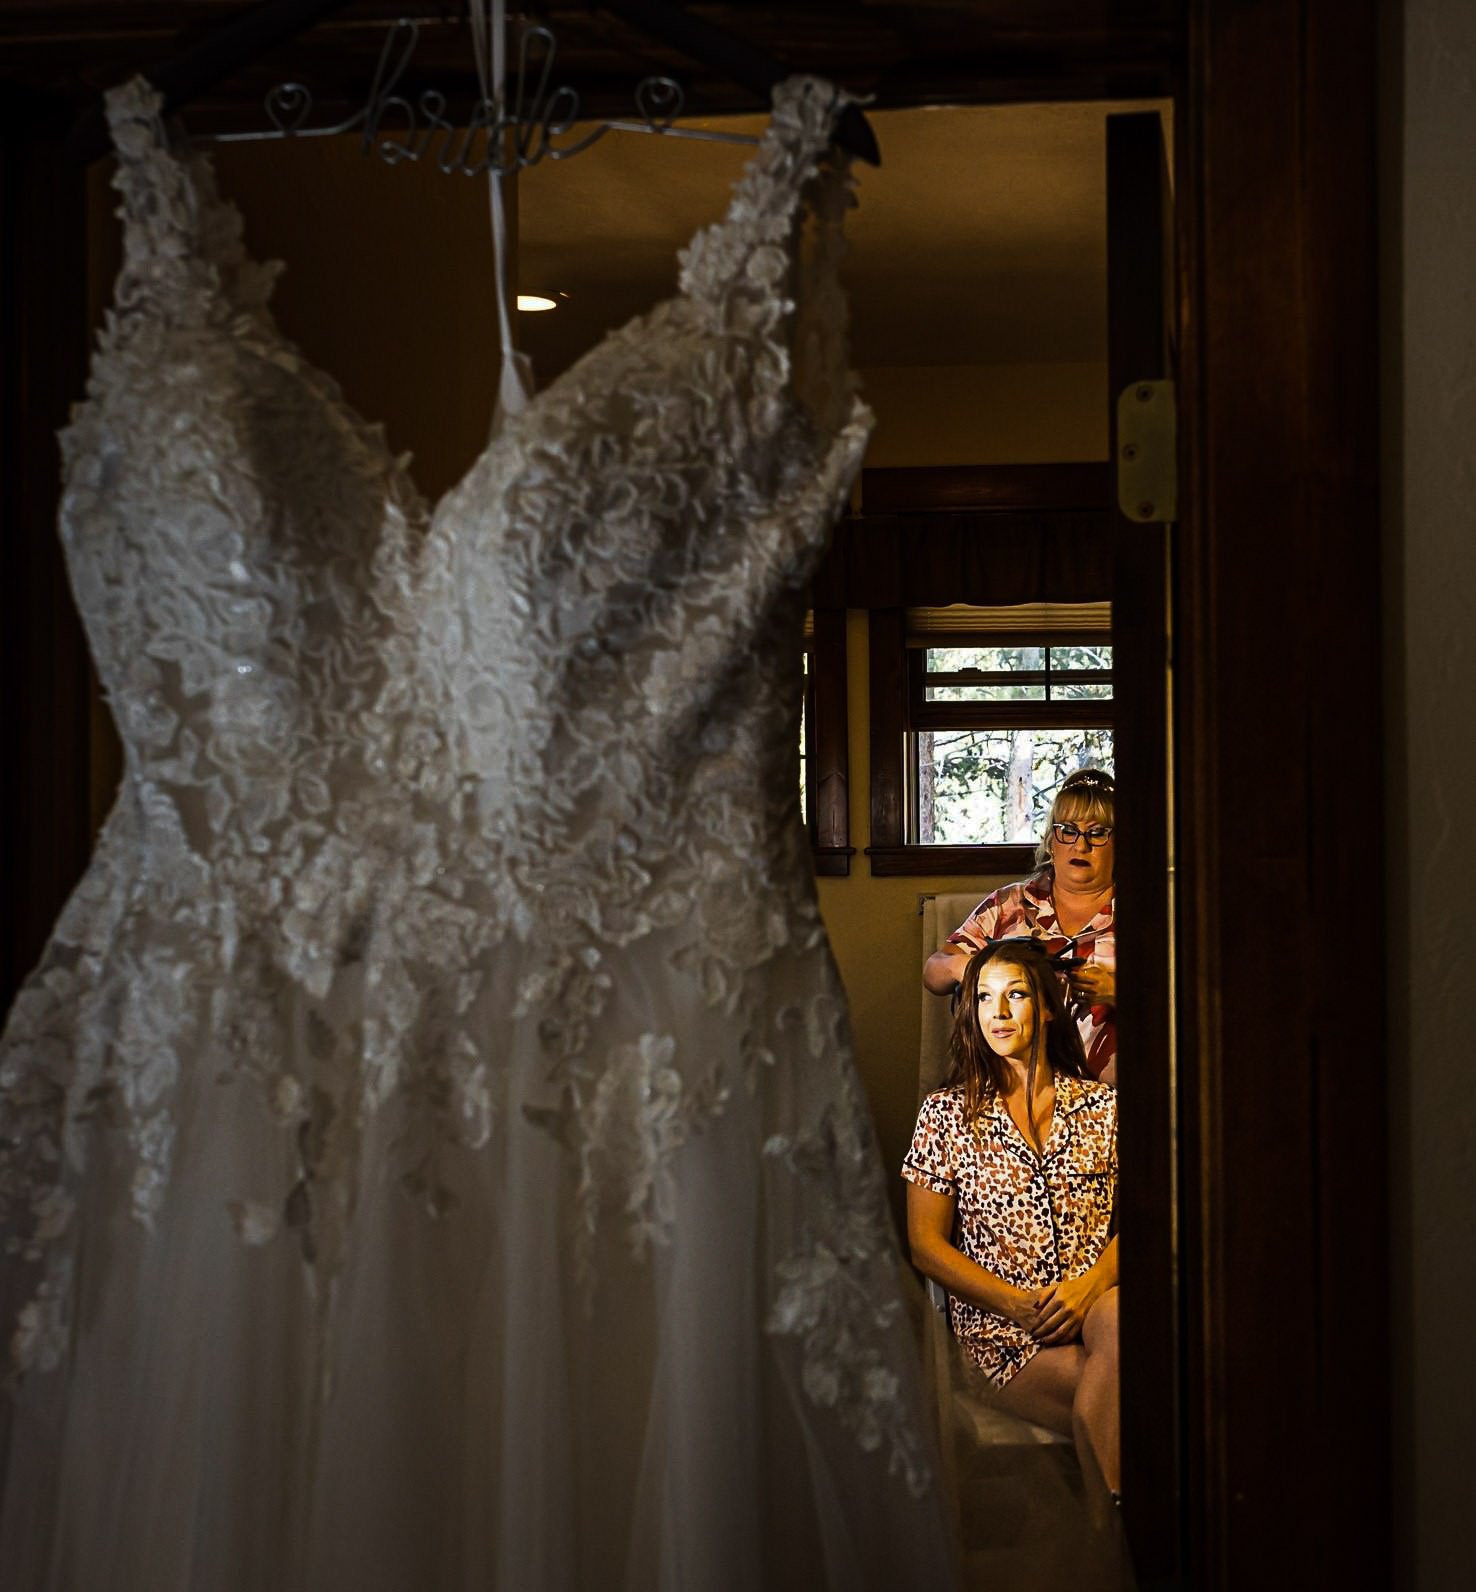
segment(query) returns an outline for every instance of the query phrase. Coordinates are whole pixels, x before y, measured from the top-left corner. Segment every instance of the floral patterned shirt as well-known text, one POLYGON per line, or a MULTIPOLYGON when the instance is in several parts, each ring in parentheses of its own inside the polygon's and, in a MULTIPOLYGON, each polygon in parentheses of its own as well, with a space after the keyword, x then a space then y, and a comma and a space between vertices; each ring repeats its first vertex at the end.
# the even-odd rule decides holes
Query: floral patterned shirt
MULTIPOLYGON (((983 949, 988 939, 1026 936, 1041 939, 1048 954, 1066 950, 1071 938, 1058 925, 1053 897, 1054 871, 1049 865, 1029 879, 999 888, 980 903, 948 941, 975 951, 983 949)), ((1116 1056, 1117 1042, 1114 1005, 1077 1003, 1074 1009, 1089 1071, 1096 1079, 1116 1056)), ((1087 962, 1096 963, 1115 973, 1115 898, 1078 933, 1075 954, 1087 962)))
MULTIPOLYGON (((1021 1134, 1001 1096, 990 1093, 975 1124, 964 1123, 964 1089, 953 1086, 925 1097, 912 1144, 901 1171, 905 1180, 956 1200, 955 1243, 959 1250, 1001 1281, 1032 1291, 1087 1272, 1110 1242, 1117 1184, 1116 1091, 1093 1081, 1057 1076, 1053 1118, 1040 1156, 1021 1134)), ((950 1295, 950 1326, 971 1358, 998 1386, 1007 1383, 1041 1347, 1024 1328, 997 1314, 950 1295)))

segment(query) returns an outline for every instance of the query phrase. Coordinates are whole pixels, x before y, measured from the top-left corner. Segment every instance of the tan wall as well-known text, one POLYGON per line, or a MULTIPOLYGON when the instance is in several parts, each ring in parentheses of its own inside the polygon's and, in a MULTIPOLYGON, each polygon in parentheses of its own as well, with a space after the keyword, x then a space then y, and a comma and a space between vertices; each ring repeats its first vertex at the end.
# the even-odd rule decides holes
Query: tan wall
POLYGON ((1034 364, 870 367, 862 371, 862 393, 877 415, 877 426, 865 462, 871 467, 990 464, 1030 464, 1105 460, 1108 453, 1107 371, 1104 364, 1061 362, 1034 364))
MULTIPOLYGON (((869 841, 868 786, 869 746, 866 614, 854 611, 848 617, 850 804, 851 844, 857 848, 849 877, 817 880, 821 907, 850 1003, 858 1067, 874 1115, 888 1174, 896 1173, 910 1138, 916 1114, 921 1002, 921 931, 919 894, 977 890, 980 898, 1005 879, 952 876, 873 878, 862 852, 869 841)), ((900 1217, 903 1194, 899 1176, 893 1186, 894 1205, 900 1217)))
POLYGON ((1381 151, 1384 449, 1386 735, 1389 1072, 1396 1588, 1428 1592, 1476 1585, 1476 1533, 1471 1522, 1473 1397, 1470 1323, 1476 1308, 1476 1093, 1472 1086, 1471 962, 1465 888, 1476 775, 1476 740, 1471 731, 1476 665, 1471 639, 1476 610, 1476 251, 1476 11, 1467 0, 1404 0, 1403 8, 1386 7, 1381 151))

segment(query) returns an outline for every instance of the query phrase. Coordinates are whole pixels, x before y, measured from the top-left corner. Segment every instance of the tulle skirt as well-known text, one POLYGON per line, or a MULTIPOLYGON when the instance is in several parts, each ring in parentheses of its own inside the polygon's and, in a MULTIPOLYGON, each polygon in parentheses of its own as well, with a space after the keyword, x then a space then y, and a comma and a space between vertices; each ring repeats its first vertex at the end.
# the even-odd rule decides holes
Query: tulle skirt
MULTIPOLYGON (((89 1129, 68 1244, 73 1267, 70 1332, 61 1365, 27 1373, 8 1410, 0 1562, 7 1588, 77 1592, 308 1592, 488 1588, 517 1592, 767 1592, 787 1588, 945 1588, 956 1584, 955 1536, 875 1150, 847 1052, 838 988, 823 944, 773 958, 721 1000, 681 963, 680 938, 656 934, 600 959, 598 1008, 577 1045, 549 1048, 576 999, 567 987, 529 1011, 527 991, 544 958, 531 947, 503 946, 472 1002, 426 1000, 423 1032, 406 1035, 404 1057, 455 1050, 469 1087, 451 1102, 405 1072, 368 1107, 303 993, 277 989, 280 1055, 266 1072, 301 1090, 300 1120, 243 1077, 214 1005, 201 998, 174 1099, 175 1164, 150 1228, 129 1207, 137 1157, 102 1117, 89 1129), (476 1132, 455 1131, 469 1100, 481 1102, 476 1132)), ((340 978, 328 1027, 363 1039, 351 1011, 367 992, 340 978)))

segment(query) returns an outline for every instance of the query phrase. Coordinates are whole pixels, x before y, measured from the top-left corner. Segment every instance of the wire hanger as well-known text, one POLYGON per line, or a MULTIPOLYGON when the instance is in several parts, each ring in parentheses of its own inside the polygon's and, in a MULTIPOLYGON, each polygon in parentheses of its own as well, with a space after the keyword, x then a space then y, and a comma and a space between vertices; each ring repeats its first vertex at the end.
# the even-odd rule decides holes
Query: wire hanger
MULTIPOLYGON (((251 10, 216 27, 179 56, 157 63, 143 74, 162 93, 165 113, 176 112, 279 44, 347 6, 352 0, 264 0, 251 10)), ((767 100, 775 84, 790 74, 790 69, 763 52, 665 0, 600 0, 600 5, 646 36, 658 38, 767 100)), ((301 136, 353 130, 377 103, 404 119, 407 102, 391 92, 407 65, 419 32, 414 23, 403 21, 390 30, 364 113, 334 128, 310 128, 311 96, 302 84, 283 84, 268 95, 267 112, 272 128, 239 137, 301 136)), ((555 48, 551 29, 528 28, 520 45, 517 104, 542 103, 546 119, 529 123, 524 154, 542 149, 536 158, 566 158, 579 149, 566 146, 554 155, 554 128, 577 120, 578 99, 572 90, 548 89, 555 48), (544 50, 533 95, 528 95, 538 49, 544 50)), ((587 140, 591 143, 608 131, 627 131, 723 141, 746 141, 742 135, 674 126, 685 107, 683 91, 673 78, 659 75, 646 78, 636 90, 636 116, 608 121, 587 140)), ((108 153, 111 145, 102 105, 93 102, 78 117, 67 140, 67 154, 85 164, 108 153)), ((859 158, 878 165, 881 159, 874 134, 857 104, 849 103, 836 118, 836 144, 859 158)), ((445 97, 421 95, 420 112, 432 134, 447 132, 445 97)), ((393 156, 376 142, 387 161, 411 158, 408 152, 393 156)), ((466 170, 466 165, 453 161, 446 170, 466 170)))
MULTIPOLYGON (((601 8, 614 13, 644 35, 661 39, 689 58, 699 60, 719 70, 728 79, 751 89, 767 104, 775 86, 793 73, 793 69, 667 0, 597 0, 601 8)), ((844 107, 836 120, 835 143, 853 156, 878 167, 882 160, 875 134, 859 105, 853 101, 844 107)))
POLYGON ((516 122, 509 122, 506 101, 506 0, 488 0, 484 10, 482 0, 468 0, 475 60, 481 91, 481 102, 490 108, 488 148, 494 159, 487 167, 494 260, 494 280, 500 356, 499 388, 492 421, 494 436, 506 418, 519 414, 528 406, 535 386, 531 362, 516 346, 512 297, 511 244, 503 183, 513 167, 494 158, 508 145, 502 129, 516 127, 516 122))
MULTIPOLYGON (((516 70, 496 80, 505 86, 498 96, 482 81, 481 94, 465 116, 451 117, 446 96, 437 89, 424 89, 412 99, 395 91, 416 54, 421 26, 413 19, 401 19, 387 31, 365 105, 351 116, 334 124, 312 125, 313 96, 307 85, 294 81, 274 86, 265 97, 265 110, 273 129, 213 135, 217 142, 338 135, 360 131, 362 151, 394 164, 426 160, 445 172, 471 176, 530 168, 545 159, 562 160, 576 156, 614 130, 745 145, 759 142, 749 134, 676 125, 685 108, 685 92, 675 78, 652 74, 634 88, 635 118, 610 118, 574 137, 569 136, 582 117, 579 95, 569 86, 552 86, 558 48, 556 36, 545 25, 525 25, 519 32, 516 70)), ((485 31, 474 21, 474 48, 480 69, 486 54, 485 31)), ((472 0, 471 17, 481 15, 472 0)))

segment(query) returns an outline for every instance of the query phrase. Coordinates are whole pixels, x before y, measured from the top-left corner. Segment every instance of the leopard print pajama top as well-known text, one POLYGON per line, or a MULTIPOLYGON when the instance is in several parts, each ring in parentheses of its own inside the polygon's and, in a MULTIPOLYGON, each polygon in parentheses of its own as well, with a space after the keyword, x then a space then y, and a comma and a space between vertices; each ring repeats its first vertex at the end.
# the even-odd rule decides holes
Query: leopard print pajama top
MULTIPOLYGON (((1087 1272, 1110 1240, 1117 1181, 1116 1090, 1092 1081, 1058 1076, 1051 1125, 1040 1156, 1021 1134, 1001 1096, 989 1094, 977 1123, 965 1125, 961 1086, 935 1092, 924 1100, 902 1174, 906 1180, 956 1200, 955 1245, 967 1256, 1002 1281, 1032 1291, 1087 1272)), ((950 1326, 969 1356, 992 1381, 1003 1387, 1032 1357, 1040 1346, 1024 1329, 1005 1318, 950 1295, 950 1326)))

